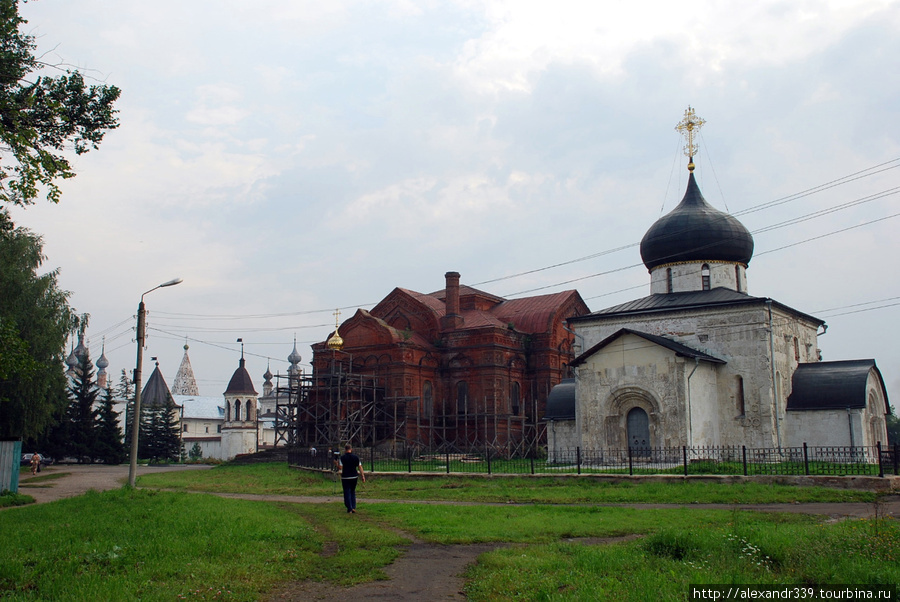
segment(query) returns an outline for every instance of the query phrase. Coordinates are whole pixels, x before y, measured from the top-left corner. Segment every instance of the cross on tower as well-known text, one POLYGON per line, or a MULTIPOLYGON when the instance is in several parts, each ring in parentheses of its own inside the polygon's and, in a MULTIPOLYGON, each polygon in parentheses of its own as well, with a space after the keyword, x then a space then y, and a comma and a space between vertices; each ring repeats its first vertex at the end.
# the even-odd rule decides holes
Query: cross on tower
POLYGON ((700 151, 694 140, 695 130, 698 134, 700 129, 705 123, 705 120, 697 116, 694 109, 689 105, 685 112, 684 117, 674 128, 685 137, 686 141, 684 148, 685 155, 688 156, 690 161, 688 167, 688 171, 694 171, 693 157, 700 151))
POLYGON ((336 309, 333 314, 335 317, 336 331, 337 331, 339 323, 340 310, 336 309))

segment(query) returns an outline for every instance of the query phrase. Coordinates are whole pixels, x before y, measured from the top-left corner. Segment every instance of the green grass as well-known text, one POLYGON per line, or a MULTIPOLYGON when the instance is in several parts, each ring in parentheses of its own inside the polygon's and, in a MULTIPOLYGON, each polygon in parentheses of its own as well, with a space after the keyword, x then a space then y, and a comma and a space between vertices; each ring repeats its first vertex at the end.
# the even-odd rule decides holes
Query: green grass
POLYGON ((31 496, 18 493, 13 493, 9 490, 0 491, 0 508, 27 505, 35 502, 34 498, 31 496))
MULTIPOLYGON (((830 489, 682 481, 645 483, 565 478, 401 478, 377 476, 359 491, 360 515, 346 515, 340 503, 310 504, 237 500, 199 494, 122 489, 0 512, 0 598, 12 600, 72 599, 81 600, 264 599, 287 582, 307 579, 345 585, 386 578, 382 568, 394 560, 404 542, 397 529, 438 544, 496 543, 507 546, 483 555, 468 574, 467 595, 474 600, 684 600, 690 583, 900 583, 900 528, 897 521, 883 518, 832 523, 802 514, 774 514, 689 507, 640 509, 599 505, 616 502, 737 503, 807 501, 876 501, 873 493, 830 489), (534 504, 460 505, 370 502, 371 498, 478 501, 541 501, 534 504), (566 540, 639 534, 641 539, 613 545, 593 545, 566 540)), ((162 473, 140 477, 140 486, 225 492, 331 495, 335 486, 328 476, 297 471, 280 464, 240 466, 224 465, 210 470, 162 473)))
POLYGON ((285 509, 275 504, 196 495, 122 490, 100 493, 92 492, 80 497, 0 513, 0 533, 4 533, 4 545, 0 547, 0 598, 7 600, 171 600, 180 598, 254 600, 281 582, 302 579, 332 580, 340 583, 383 578, 380 568, 395 558, 399 536, 370 524, 347 528, 348 518, 334 506, 285 509), (322 557, 323 546, 330 541, 341 542, 335 557, 322 557), (355 569, 349 577, 339 570, 340 562, 355 569))
MULTIPOLYGON (((434 477, 374 474, 360 488, 361 495, 371 498, 417 500, 536 503, 766 503, 875 501, 876 494, 868 491, 835 489, 819 487, 799 487, 748 482, 732 484, 675 479, 671 482, 564 477, 434 477)), ((249 465, 223 465, 204 471, 167 472, 139 477, 138 486, 192 491, 319 496, 340 493, 340 484, 335 482, 332 476, 292 469, 281 463, 249 465)))
POLYGON ((659 528, 640 540, 624 544, 592 546, 560 542, 502 549, 483 555, 467 575, 471 580, 465 591, 471 600, 684 600, 690 584, 887 584, 896 587, 900 582, 900 566, 897 562, 900 545, 900 526, 897 521, 880 519, 827 524, 805 520, 741 513, 736 522, 686 528, 682 525, 659 528))

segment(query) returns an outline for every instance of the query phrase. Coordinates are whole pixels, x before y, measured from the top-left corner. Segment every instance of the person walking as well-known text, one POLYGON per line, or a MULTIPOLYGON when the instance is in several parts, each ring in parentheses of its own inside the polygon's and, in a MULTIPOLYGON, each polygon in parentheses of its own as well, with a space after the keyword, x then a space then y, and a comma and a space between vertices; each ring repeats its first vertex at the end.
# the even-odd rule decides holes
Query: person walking
POLYGON ((40 466, 42 458, 39 453, 34 453, 31 458, 31 469, 32 475, 36 475, 40 470, 40 466))
POLYGON ((335 460, 335 465, 341 470, 341 480, 345 507, 348 513, 356 513, 356 488, 359 477, 365 483, 365 475, 359 457, 354 454, 350 443, 345 445, 345 453, 335 460))

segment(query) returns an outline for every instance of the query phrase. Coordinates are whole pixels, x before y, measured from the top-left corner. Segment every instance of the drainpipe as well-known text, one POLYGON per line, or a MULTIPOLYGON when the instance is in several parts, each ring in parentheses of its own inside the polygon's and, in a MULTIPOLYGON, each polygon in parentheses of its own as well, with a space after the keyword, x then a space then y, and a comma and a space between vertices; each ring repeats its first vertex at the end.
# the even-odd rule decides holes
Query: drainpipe
POLYGON ((775 364, 774 331, 773 319, 771 303, 771 299, 767 299, 766 303, 768 314, 768 323, 770 354, 770 361, 773 398, 773 409, 775 420, 775 426, 777 442, 777 446, 780 452, 782 447, 781 428, 781 419, 779 406, 777 378, 775 364))
POLYGON ((688 447, 693 447, 692 430, 692 417, 691 394, 691 379, 699 365, 699 359, 695 357, 695 365, 687 379, 687 398, 688 420, 688 447))
POLYGON ((856 446, 855 442, 853 425, 852 416, 852 412, 850 408, 847 408, 849 434, 850 448, 852 448, 856 446))

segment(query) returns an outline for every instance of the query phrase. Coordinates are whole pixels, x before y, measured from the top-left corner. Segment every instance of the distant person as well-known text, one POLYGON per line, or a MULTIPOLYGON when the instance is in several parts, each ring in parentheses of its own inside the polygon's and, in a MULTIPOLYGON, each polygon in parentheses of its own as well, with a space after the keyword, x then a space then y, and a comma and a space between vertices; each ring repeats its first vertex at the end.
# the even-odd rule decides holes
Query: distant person
POLYGON ((40 470, 41 461, 42 459, 39 453, 34 453, 31 458, 31 469, 32 475, 36 475, 40 470))
POLYGON ((345 453, 335 460, 335 466, 341 470, 341 480, 343 492, 344 503, 348 513, 356 513, 356 488, 359 477, 365 483, 365 475, 359 457, 353 454, 352 445, 348 444, 345 447, 345 453))

